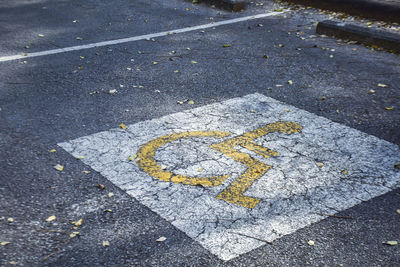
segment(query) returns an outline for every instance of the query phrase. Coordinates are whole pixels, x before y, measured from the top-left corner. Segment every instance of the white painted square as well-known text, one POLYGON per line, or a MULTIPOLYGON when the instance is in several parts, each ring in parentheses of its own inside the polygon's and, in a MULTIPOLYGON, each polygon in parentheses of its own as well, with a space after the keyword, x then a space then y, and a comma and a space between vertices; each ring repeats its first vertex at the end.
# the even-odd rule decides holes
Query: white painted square
POLYGON ((223 260, 228 260, 247 252, 274 240, 325 218, 315 213, 332 214, 397 188, 400 183, 400 172, 392 167, 400 161, 400 151, 398 146, 377 138, 259 94, 254 94, 131 125, 126 130, 114 129, 58 144, 74 156, 84 156, 83 161, 139 201, 154 211, 223 260), (177 174, 196 176, 232 174, 222 185, 210 188, 159 181, 141 170, 135 161, 128 161, 128 157, 136 153, 142 145, 156 138, 172 133, 188 131, 220 131, 229 132, 236 136, 276 121, 293 121, 303 126, 301 133, 289 134, 273 133, 254 140, 260 145, 277 151, 280 155, 266 159, 245 149, 239 149, 272 167, 246 191, 245 195, 258 198, 262 200, 253 210, 220 200, 215 197, 243 172, 247 167, 208 147, 222 140, 213 138, 190 138, 169 143, 158 150, 155 157, 159 165, 165 165, 166 169, 177 174))

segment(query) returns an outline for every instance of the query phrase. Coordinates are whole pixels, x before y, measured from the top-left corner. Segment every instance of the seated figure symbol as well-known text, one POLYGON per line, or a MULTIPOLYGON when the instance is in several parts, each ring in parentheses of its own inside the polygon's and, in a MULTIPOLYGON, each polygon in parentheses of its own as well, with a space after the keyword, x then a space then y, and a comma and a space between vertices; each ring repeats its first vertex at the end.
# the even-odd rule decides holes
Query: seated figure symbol
MULTIPOLYGON (((302 126, 295 122, 286 121, 284 122, 275 122, 245 133, 237 137, 229 138, 223 141, 209 146, 213 149, 238 162, 248 167, 242 174, 216 196, 216 198, 251 209, 255 207, 260 201, 260 199, 243 195, 245 191, 258 179, 272 167, 236 149, 240 146, 256 153, 266 158, 277 156, 280 154, 270 149, 257 144, 254 140, 270 133, 279 133, 292 134, 301 132, 302 126)), ((157 138, 141 146, 137 154, 138 158, 138 166, 145 172, 155 178, 163 181, 189 185, 200 185, 206 187, 212 187, 220 185, 231 175, 229 174, 206 177, 195 177, 175 174, 167 170, 163 170, 157 163, 155 159, 155 154, 157 150, 166 144, 180 139, 198 137, 206 137, 223 138, 232 135, 231 133, 218 131, 187 131, 189 132, 174 133, 157 138)))

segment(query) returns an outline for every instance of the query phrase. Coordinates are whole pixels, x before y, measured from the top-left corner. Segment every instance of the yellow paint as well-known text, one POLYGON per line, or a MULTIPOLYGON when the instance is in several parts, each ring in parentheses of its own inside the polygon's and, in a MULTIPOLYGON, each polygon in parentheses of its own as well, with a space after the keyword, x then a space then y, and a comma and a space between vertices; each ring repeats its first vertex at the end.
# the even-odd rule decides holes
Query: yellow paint
POLYGON ((267 134, 275 132, 291 134, 292 133, 301 132, 302 126, 294 122, 275 122, 246 133, 242 135, 211 146, 212 148, 241 163, 247 166, 248 168, 244 173, 229 186, 216 197, 225 201, 243 206, 247 208, 254 208, 260 201, 259 199, 251 197, 243 196, 244 192, 252 185, 254 181, 258 179, 268 171, 272 167, 248 155, 237 150, 235 147, 241 146, 266 158, 279 155, 278 153, 270 149, 260 146, 252 141, 267 134))
MULTIPOLYGON (((238 136, 210 146, 211 148, 248 167, 248 169, 242 174, 217 196, 216 198, 248 208, 254 208, 260 201, 259 199, 242 195, 248 188, 272 167, 252 157, 245 153, 239 151, 235 148, 240 146, 256 153, 266 158, 273 156, 279 156, 278 152, 272 150, 256 144, 252 141, 267 134, 276 132, 289 134, 301 132, 302 126, 294 122, 275 122, 238 136)), ((137 162, 140 168, 150 175, 162 181, 170 181, 178 184, 180 183, 190 185, 200 185, 206 187, 213 187, 221 184, 230 176, 230 174, 210 177, 194 177, 175 174, 161 168, 155 161, 155 154, 157 150, 166 144, 183 138, 202 137, 207 137, 222 138, 231 135, 231 133, 216 131, 194 131, 190 132, 176 133, 157 138, 143 145, 139 150, 137 154, 139 159, 137 162)))
POLYGON ((175 141, 180 139, 194 137, 207 137, 222 138, 231 135, 231 133, 214 131, 193 131, 189 132, 176 133, 157 138, 143 145, 139 150, 137 154, 139 159, 137 162, 140 168, 150 175, 162 181, 170 181, 178 184, 180 183, 190 185, 200 185, 206 187, 213 187, 222 184, 230 175, 224 175, 209 177, 194 177, 175 174, 161 168, 155 161, 155 155, 156 151, 167 143, 175 141))

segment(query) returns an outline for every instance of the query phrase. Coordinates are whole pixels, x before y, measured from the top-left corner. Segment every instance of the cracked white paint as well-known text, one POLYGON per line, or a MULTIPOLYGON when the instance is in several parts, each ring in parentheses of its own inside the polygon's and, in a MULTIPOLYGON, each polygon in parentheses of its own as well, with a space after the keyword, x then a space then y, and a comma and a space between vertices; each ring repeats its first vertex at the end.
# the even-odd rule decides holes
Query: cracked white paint
POLYGON ((324 218, 316 213, 332 214, 392 190, 400 185, 400 173, 392 167, 400 158, 400 151, 398 146, 377 138, 259 94, 253 94, 242 97, 131 125, 126 130, 113 129, 59 144, 63 148, 75 156, 84 156, 83 161, 139 201, 154 211, 223 260, 231 259, 324 218), (159 181, 140 170, 135 162, 128 162, 128 157, 136 152, 141 145, 156 138, 175 132, 192 131, 224 131, 239 135, 276 121, 292 121, 304 126, 301 133, 291 135, 275 133, 256 139, 257 143, 280 153, 277 157, 266 159, 245 149, 240 150, 273 167, 246 191, 245 195, 260 198, 261 202, 252 210, 219 200, 214 197, 243 172, 247 167, 209 148, 210 144, 222 141, 211 138, 191 138, 168 143, 156 153, 156 161, 177 174, 196 176, 211 176, 231 173, 231 177, 222 185, 211 188, 206 188, 159 181), (318 162, 323 163, 322 167, 317 166, 318 162))

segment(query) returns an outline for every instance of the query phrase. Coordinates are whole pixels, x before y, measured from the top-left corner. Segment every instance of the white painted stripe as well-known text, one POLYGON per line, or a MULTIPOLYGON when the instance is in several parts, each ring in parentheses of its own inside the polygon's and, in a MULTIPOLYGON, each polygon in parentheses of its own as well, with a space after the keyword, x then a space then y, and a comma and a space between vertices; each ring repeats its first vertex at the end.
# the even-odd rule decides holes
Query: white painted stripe
POLYGON ((204 29, 225 25, 251 20, 269 17, 285 13, 286 11, 281 12, 272 12, 238 18, 216 22, 173 30, 149 34, 126 38, 113 40, 94 43, 83 45, 69 47, 57 49, 41 51, 41 52, 28 53, 20 55, 16 55, 0 57, 0 62, 3 62, 21 59, 43 56, 62 53, 67 52, 88 49, 98 47, 108 46, 130 42, 142 40, 175 34, 182 33, 204 29))
POLYGON ((223 260, 229 260, 321 220, 330 215, 400 187, 400 173, 393 166, 400 160, 400 150, 398 146, 265 96, 260 94, 252 94, 151 120, 128 125, 126 129, 113 129, 59 144, 64 149, 86 164, 155 212, 223 260), (234 147, 243 153, 235 159, 222 150, 211 148, 227 140, 239 140, 238 136, 247 142, 245 148, 239 143, 234 147), (279 122, 288 122, 302 126, 301 132, 277 132, 263 133, 264 126, 279 122), (259 170, 265 168, 260 162, 272 167, 261 176, 255 171, 242 179, 250 166, 236 160, 247 155, 258 161, 259 170), (213 178, 230 175, 223 183, 194 186, 185 182, 194 181, 199 177, 213 177, 208 181, 217 181, 213 178), (242 204, 247 202, 234 194, 239 188, 246 188, 243 196, 261 201, 252 208, 242 204), (159 166, 158 170, 152 167, 152 161, 147 161, 151 156, 159 166), (262 151, 267 148, 279 154, 272 156, 262 151), (163 169, 172 173, 162 176, 155 175, 163 169), (173 133, 180 138, 167 140, 173 133), (245 139, 255 135, 259 138, 250 141, 245 139), (215 133, 229 133, 222 138, 215 133))

